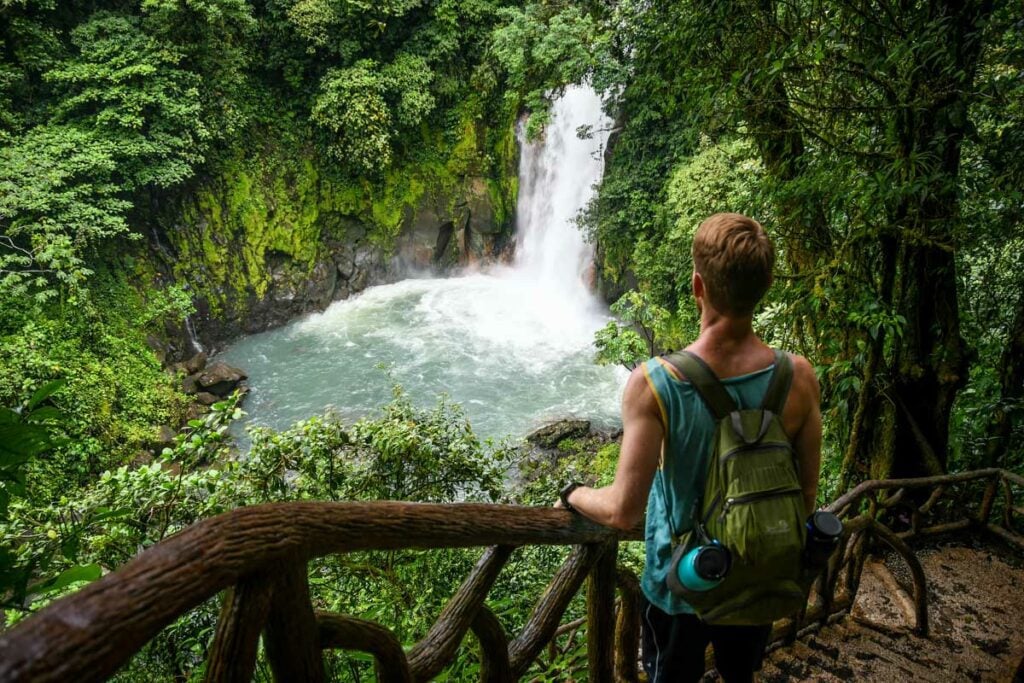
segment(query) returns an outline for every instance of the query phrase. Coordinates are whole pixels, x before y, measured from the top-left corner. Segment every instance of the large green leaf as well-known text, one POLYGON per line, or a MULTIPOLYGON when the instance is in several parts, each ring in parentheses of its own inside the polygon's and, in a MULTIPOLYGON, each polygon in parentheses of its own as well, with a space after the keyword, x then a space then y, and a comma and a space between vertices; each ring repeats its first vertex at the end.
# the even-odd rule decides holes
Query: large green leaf
POLYGON ((60 379, 48 382, 41 387, 32 395, 27 404, 27 409, 32 410, 41 403, 60 389, 66 384, 66 380, 60 379))
POLYGON ((26 420, 33 423, 52 423, 61 421, 64 417, 60 410, 53 406, 44 406, 34 410, 26 416, 26 420))
POLYGON ((102 575, 102 570, 99 564, 90 564, 86 565, 79 565, 66 570, 54 578, 34 586, 30 592, 39 595, 57 592, 75 583, 85 581, 94 581, 102 575))
POLYGON ((0 424, 0 467, 6 467, 23 462, 43 452, 52 447, 52 441, 47 430, 43 426, 21 423, 13 424, 0 424))

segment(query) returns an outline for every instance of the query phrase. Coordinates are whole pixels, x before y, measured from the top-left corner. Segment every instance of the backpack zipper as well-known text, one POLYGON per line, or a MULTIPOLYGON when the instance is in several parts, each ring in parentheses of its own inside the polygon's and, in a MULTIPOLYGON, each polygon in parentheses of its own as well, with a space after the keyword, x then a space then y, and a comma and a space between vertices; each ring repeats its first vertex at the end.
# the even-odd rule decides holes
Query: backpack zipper
POLYGON ((705 528, 712 517, 715 510, 721 501, 722 495, 723 495, 721 491, 719 491, 712 500, 707 512, 703 519, 702 523, 705 528))
POLYGON ((730 508, 736 505, 746 504, 764 499, 800 493, 802 489, 798 487, 781 487, 748 494, 742 496, 727 498, 723 505, 720 519, 724 519, 730 508))
POLYGON ((724 465, 729 460, 744 452, 762 450, 767 450, 780 448, 784 448, 792 453, 793 449, 789 442, 763 442, 752 445, 744 445, 738 446, 726 452, 719 457, 720 463, 724 465))

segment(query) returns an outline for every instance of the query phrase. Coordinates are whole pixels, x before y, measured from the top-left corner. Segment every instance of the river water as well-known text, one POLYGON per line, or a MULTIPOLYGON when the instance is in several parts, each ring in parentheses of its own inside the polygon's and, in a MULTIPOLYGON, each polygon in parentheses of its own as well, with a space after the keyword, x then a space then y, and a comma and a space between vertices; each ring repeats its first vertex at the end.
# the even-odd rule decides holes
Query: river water
POLYGON ((600 178, 603 147, 609 126, 594 92, 588 87, 572 87, 553 106, 553 117, 541 141, 522 144, 516 235, 516 257, 513 264, 448 278, 412 279, 376 287, 287 326, 238 340, 220 358, 247 370, 252 391, 245 404, 249 422, 281 428, 330 407, 349 419, 373 414, 390 399, 392 376, 419 405, 431 405, 442 392, 461 405, 480 437, 521 436, 542 423, 564 417, 584 417, 605 428, 617 425, 625 370, 594 365, 593 333, 610 320, 607 309, 586 286, 593 255, 573 220, 600 178), (595 127, 592 139, 580 140, 575 133, 581 124, 595 127))

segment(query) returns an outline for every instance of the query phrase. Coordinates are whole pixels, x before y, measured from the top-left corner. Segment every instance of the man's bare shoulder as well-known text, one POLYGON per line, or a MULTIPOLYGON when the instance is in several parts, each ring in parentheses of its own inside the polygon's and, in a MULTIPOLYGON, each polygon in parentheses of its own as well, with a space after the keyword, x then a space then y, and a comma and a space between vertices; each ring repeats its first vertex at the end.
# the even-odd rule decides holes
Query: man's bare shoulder
POLYGON ((807 358, 796 354, 790 354, 793 364, 793 381, 784 413, 784 426, 790 435, 798 434, 809 420, 820 420, 820 398, 820 387, 814 367, 807 358))
POLYGON ((807 358, 797 354, 791 353, 790 356, 793 362, 793 386, 805 391, 816 397, 820 395, 820 387, 814 367, 807 358))
POLYGON ((660 410, 655 396, 651 387, 643 364, 633 369, 627 381, 623 396, 623 409, 636 413, 651 413, 655 415, 660 415, 660 410))

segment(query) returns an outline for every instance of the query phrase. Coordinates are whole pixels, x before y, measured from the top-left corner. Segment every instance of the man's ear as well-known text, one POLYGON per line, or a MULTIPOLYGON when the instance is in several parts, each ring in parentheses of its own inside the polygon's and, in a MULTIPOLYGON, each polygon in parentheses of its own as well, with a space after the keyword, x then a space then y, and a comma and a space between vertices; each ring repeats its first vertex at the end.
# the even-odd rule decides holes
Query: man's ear
POLYGON ((691 280, 691 287, 694 298, 700 299, 705 297, 705 289, 703 280, 700 274, 696 271, 694 271, 691 280))

